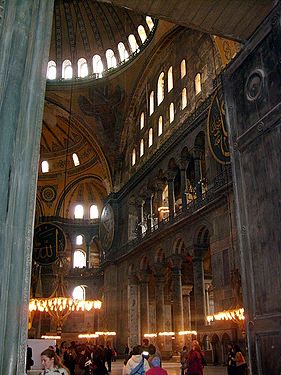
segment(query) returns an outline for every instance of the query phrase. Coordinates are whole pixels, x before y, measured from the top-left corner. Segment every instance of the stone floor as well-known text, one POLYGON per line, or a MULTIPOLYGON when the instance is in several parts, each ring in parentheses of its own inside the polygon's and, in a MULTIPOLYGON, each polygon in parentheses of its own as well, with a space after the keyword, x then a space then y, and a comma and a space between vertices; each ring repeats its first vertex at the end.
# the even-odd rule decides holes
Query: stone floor
MULTIPOLYGON (((206 366, 204 370, 204 375, 226 375, 227 371, 226 367, 218 366, 206 366)), ((180 370, 179 364, 174 362, 163 362, 163 368, 166 369, 169 375, 180 375, 181 371, 180 370)), ((122 361, 112 362, 112 368, 111 375, 122 375, 122 371, 123 365, 122 361)))

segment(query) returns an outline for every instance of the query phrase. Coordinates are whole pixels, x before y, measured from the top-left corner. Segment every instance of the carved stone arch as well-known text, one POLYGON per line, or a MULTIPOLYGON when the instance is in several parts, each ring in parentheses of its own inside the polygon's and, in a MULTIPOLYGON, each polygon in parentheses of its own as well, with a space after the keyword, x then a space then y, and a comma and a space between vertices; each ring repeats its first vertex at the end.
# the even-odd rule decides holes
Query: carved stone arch
POLYGON ((213 233, 213 229, 210 223, 206 221, 203 221, 202 223, 198 225, 194 232, 193 240, 193 244, 195 245, 202 246, 208 246, 210 243, 210 237, 211 237, 213 233))
POLYGON ((191 155, 189 151, 187 146, 184 146, 180 153, 180 156, 181 162, 186 162, 186 163, 190 160, 191 156, 191 155))
POLYGON ((132 263, 131 262, 128 266, 128 275, 129 277, 134 275, 135 273, 135 265, 132 263))
POLYGON ((146 255, 143 255, 141 258, 140 262, 140 266, 139 267, 140 271, 148 271, 149 267, 149 261, 146 255))
POLYGON ((172 254, 177 255, 183 255, 185 251, 185 245, 184 240, 180 237, 174 241, 172 248, 172 254))
POLYGON ((164 264, 166 256, 165 258, 165 255, 164 250, 161 248, 159 248, 158 250, 157 248, 154 259, 155 263, 159 263, 164 264))
POLYGON ((37 194, 36 204, 35 213, 35 220, 38 221, 40 217, 44 216, 44 207, 43 203, 39 197, 38 196, 37 194))
POLYGON ((196 136, 194 142, 194 147, 198 149, 203 150, 205 149, 205 133, 202 129, 196 136))

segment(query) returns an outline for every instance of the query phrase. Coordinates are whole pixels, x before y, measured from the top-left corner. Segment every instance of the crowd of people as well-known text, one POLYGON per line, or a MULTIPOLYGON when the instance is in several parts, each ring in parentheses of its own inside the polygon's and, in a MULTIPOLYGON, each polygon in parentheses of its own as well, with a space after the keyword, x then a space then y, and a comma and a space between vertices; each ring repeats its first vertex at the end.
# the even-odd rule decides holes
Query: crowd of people
MULTIPOLYGON (((59 347, 50 347, 41 353, 41 361, 44 369, 40 375, 109 375, 111 371, 111 363, 116 360, 117 354, 116 349, 109 343, 102 345, 78 344, 74 342, 68 343, 64 341, 59 347)), ((131 351, 127 345, 125 349, 125 357, 122 375, 167 375, 168 373, 162 366, 161 357, 156 348, 153 344, 149 344, 148 340, 144 340, 143 344, 135 346, 131 351)), ((197 340, 192 340, 191 351, 184 346, 180 356, 181 368, 181 375, 203 375, 205 365, 207 364, 204 353, 201 349, 197 340)), ((247 364, 239 346, 230 344, 228 345, 227 366, 228 375, 246 375, 247 364)))
MULTIPOLYGON (((192 340, 192 347, 190 351, 188 351, 186 346, 184 346, 180 356, 181 368, 181 375, 203 375, 204 368, 207 363, 204 354, 201 350, 200 346, 197 340, 192 340)), ((245 375, 247 370, 247 365, 245 359, 239 346, 237 345, 228 344, 227 365, 227 369, 228 375, 245 375)))
POLYGON ((44 369, 40 375, 58 375, 58 373, 64 375, 108 375, 111 371, 111 363, 116 360, 117 353, 115 348, 112 348, 109 342, 106 346, 100 345, 78 344, 74 342, 68 343, 65 341, 61 343, 60 347, 50 347, 41 353, 41 361, 44 369))

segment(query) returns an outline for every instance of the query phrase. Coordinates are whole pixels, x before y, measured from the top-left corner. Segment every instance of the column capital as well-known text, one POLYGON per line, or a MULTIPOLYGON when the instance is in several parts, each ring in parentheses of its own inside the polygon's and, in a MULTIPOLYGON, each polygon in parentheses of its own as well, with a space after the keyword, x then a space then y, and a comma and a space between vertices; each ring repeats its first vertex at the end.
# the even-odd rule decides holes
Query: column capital
POLYGON ((193 284, 189 284, 187 285, 183 285, 182 288, 182 292, 183 296, 189 296, 193 288, 193 284))
POLYGON ((174 254, 169 257, 169 262, 172 269, 177 269, 175 268, 181 269, 183 260, 183 257, 182 256, 177 254, 174 254))
POLYGON ((176 176, 177 172, 178 171, 172 170, 168 170, 167 173, 167 178, 168 182, 173 182, 176 176))
POLYGON ((147 284, 149 281, 150 273, 146 270, 141 270, 138 274, 138 278, 140 283, 143 284, 147 284))

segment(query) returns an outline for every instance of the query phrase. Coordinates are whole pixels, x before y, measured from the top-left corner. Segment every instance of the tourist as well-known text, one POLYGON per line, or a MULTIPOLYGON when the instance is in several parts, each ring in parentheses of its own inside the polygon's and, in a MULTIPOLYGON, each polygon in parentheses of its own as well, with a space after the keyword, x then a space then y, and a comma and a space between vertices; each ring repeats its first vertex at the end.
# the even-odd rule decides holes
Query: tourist
POLYGON ((186 374, 189 375, 203 375, 203 360, 204 356, 197 340, 193 340, 192 343, 192 347, 191 351, 187 354, 187 370, 186 374))
POLYGON ((150 368, 147 360, 143 357, 142 353, 144 348, 140 345, 133 347, 131 358, 127 361, 127 362, 123 369, 123 375, 133 375, 142 374, 146 373, 149 369, 150 368))
POLYGON ((70 375, 69 371, 68 370, 61 362, 59 357, 55 352, 54 350, 50 349, 45 349, 41 354, 41 361, 44 369, 41 373, 41 375, 59 375, 57 374, 66 375, 70 375))

